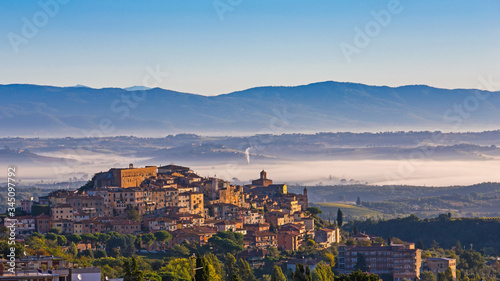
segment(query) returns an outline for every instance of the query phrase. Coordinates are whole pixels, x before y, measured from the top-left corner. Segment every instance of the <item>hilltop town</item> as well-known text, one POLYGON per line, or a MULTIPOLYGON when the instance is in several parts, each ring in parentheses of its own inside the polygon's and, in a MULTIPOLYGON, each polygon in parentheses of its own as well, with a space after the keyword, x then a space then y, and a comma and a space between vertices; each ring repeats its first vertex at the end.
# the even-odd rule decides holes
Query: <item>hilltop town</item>
MULTIPOLYGON (((176 244, 185 241, 204 243, 218 231, 231 231, 245 235, 245 247, 267 248, 271 246, 293 251, 299 247, 305 235, 314 235, 314 219, 310 217, 306 211, 308 207, 307 188, 302 195, 288 193, 286 184, 274 184, 265 171, 260 172, 260 177, 247 186, 235 186, 222 179, 201 177, 187 167, 172 165, 157 167, 134 168, 131 163, 127 169, 111 169, 106 172, 96 174, 92 182, 76 191, 57 190, 39 199, 38 204, 50 206, 50 215, 43 214, 33 217, 37 232, 44 233, 55 227, 61 229, 62 233, 91 234, 115 231, 121 234, 129 234, 138 235, 145 232, 168 231, 174 236, 169 244, 176 244), (268 230, 285 227, 291 231, 284 231, 279 235, 268 230), (294 236, 294 231, 303 234, 294 236)), ((147 251, 163 251, 170 245, 155 243, 147 247, 147 251)), ((326 243, 340 242, 338 231, 332 230, 330 240, 320 241, 326 243)), ((23 201, 23 210, 31 214, 32 202, 23 201)), ((26 229, 26 234, 36 229, 26 229)))
MULTIPOLYGON (((274 183, 263 169, 256 179, 245 185, 233 185, 228 181, 215 177, 201 177, 188 167, 174 165, 137 167, 130 164, 128 168, 113 168, 108 171, 95 174, 90 182, 76 190, 57 190, 35 200, 22 200, 15 217, 3 219, 4 226, 8 227, 11 221, 15 221, 15 238, 18 244, 26 245, 22 255, 17 248, 16 263, 19 271, 14 279, 6 270, 9 260, 2 258, 0 280, 28 280, 34 276, 45 277, 37 280, 71 280, 72 275, 86 276, 84 280, 100 280, 105 277, 119 277, 118 268, 112 269, 108 264, 102 275, 100 267, 77 267, 89 259, 128 258, 137 255, 157 255, 165 259, 167 269, 170 264, 182 260, 195 262, 191 254, 197 254, 196 263, 208 255, 215 268, 220 267, 217 255, 225 260, 238 259, 238 267, 249 268, 245 275, 253 275, 253 271, 269 272, 272 265, 273 275, 288 274, 319 274, 320 269, 326 274, 340 274, 357 279, 356 274, 363 272, 365 280, 418 280, 423 269, 437 277, 447 274, 455 280, 459 272, 455 258, 429 257, 422 261, 422 248, 398 239, 393 241, 356 231, 349 233, 342 229, 342 212, 339 208, 335 222, 322 220, 318 215, 322 211, 315 207, 309 207, 308 190, 304 188, 302 194, 289 193, 286 184, 274 183), (54 250, 39 248, 41 241, 58 249, 69 256, 65 258, 49 254, 54 250)), ((184 280, 174 271, 162 273, 162 280, 184 280)), ((188 281, 195 272, 188 267, 188 281)))

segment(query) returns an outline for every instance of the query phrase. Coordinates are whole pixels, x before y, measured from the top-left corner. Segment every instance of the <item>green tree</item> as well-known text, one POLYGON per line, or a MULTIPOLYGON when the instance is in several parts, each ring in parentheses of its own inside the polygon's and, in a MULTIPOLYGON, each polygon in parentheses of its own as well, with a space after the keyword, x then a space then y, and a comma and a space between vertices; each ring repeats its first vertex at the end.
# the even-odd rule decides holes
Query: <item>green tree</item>
POLYGON ((343 214, 340 208, 338 209, 337 218, 337 223, 339 227, 342 227, 343 223, 343 214))
POLYGON ((360 206, 362 203, 360 197, 358 196, 356 201, 356 205, 360 206))
POLYGON ((41 215, 41 214, 50 215, 50 207, 47 205, 34 204, 32 207, 31 214, 34 217, 41 215))
POLYGON ((96 241, 102 243, 102 244, 106 244, 109 240, 111 237, 111 235, 104 233, 97 233, 93 235, 95 236, 95 239, 96 241))
POLYGON ((184 258, 182 257, 186 258, 190 256, 191 254, 190 250, 185 246, 182 244, 177 244, 171 248, 170 252, 173 257, 184 258))
POLYGON ((312 281, 334 281, 334 275, 329 265, 323 262, 321 262, 317 264, 312 273, 312 281))
POLYGON ((78 244, 81 240, 82 242, 82 237, 80 235, 76 234, 71 234, 67 236, 67 240, 76 244, 78 244))
POLYGON ((154 234, 156 241, 161 242, 159 243, 168 242, 172 237, 172 236, 169 232, 165 231, 158 231, 154 233, 154 234))
POLYGON ((306 279, 307 281, 311 281, 312 280, 312 276, 311 271, 309 266, 306 266, 306 279))
POLYGON ((456 280, 459 281, 461 280, 462 276, 461 275, 461 271, 458 269, 457 268, 455 273, 456 275, 456 280))
POLYGON ((103 250, 96 250, 94 253, 94 258, 97 259, 103 258, 107 257, 107 253, 103 250))
POLYGON ((57 238, 57 244, 60 246, 65 246, 68 242, 68 241, 65 236, 61 235, 58 235, 57 238))
POLYGON ((457 239, 456 246, 456 251, 455 249, 456 254, 460 255, 462 254, 464 250, 462 245, 460 241, 458 240, 457 239))
POLYGON ((422 271, 420 275, 420 281, 437 281, 437 279, 433 272, 429 271, 422 271))
POLYGON ((57 235, 53 233, 50 232, 45 235, 45 239, 50 240, 57 240, 57 235))
POLYGON ((334 267, 335 265, 335 256, 332 252, 328 251, 323 251, 322 254, 322 258, 330 267, 334 267))
POLYGON ((205 257, 198 254, 196 261, 195 276, 195 280, 200 281, 210 281, 210 274, 209 263, 205 257))
POLYGON ((231 279, 233 275, 235 275, 237 272, 237 263, 235 258, 232 254, 228 253, 225 257, 225 263, 224 267, 227 278, 227 280, 231 279))
POLYGON ((454 281, 453 272, 451 267, 448 267, 445 272, 445 281, 454 281))
POLYGON ((60 234, 61 234, 61 229, 56 227, 54 227, 50 229, 49 232, 49 233, 60 234))
POLYGON ((136 259, 133 255, 130 260, 127 259, 123 261, 124 279, 124 281, 145 281, 143 272, 139 270, 138 264, 136 259))
POLYGON ((148 233, 141 235, 141 239, 142 243, 148 245, 146 246, 151 246, 156 238, 155 237, 152 233, 148 233))
POLYGON ((243 244, 243 234, 237 233, 230 231, 219 231, 216 235, 212 236, 208 241, 211 246, 215 248, 217 252, 224 253, 229 253, 236 254, 244 249, 243 244))
POLYGON ((460 256, 458 267, 462 269, 467 269, 471 270, 476 273, 482 269, 485 265, 485 260, 480 253, 473 250, 465 250, 460 256))
POLYGON ((70 242, 69 249, 68 247, 67 253, 73 255, 75 257, 77 256, 78 252, 78 250, 76 244, 74 242, 70 242))
POLYGON ((308 266, 306 267, 303 265, 299 263, 300 264, 296 264, 295 272, 294 272, 292 281, 310 281, 312 278, 310 272, 310 270, 308 266))
POLYGON ((374 274, 370 274, 364 273, 359 270, 353 272, 351 272, 346 280, 355 281, 378 281, 379 279, 379 277, 378 276, 374 274))
POLYGON ((124 243, 124 247, 120 249, 122 255, 126 257, 130 257, 134 255, 136 251, 135 242, 136 241, 136 237, 133 235, 124 235, 123 238, 124 243))
POLYGON ((89 244, 90 243, 92 248, 93 248, 93 244, 96 239, 94 235, 90 233, 85 233, 81 235, 82 240, 85 244, 89 244))
POLYGON ((212 253, 207 253, 205 256, 207 260, 210 264, 211 268, 211 270, 210 274, 211 278, 210 280, 222 280, 223 273, 222 270, 221 264, 218 258, 212 253), (212 271, 213 268, 213 273, 212 271))
POLYGON ((359 234, 359 231, 357 226, 354 226, 353 229, 353 235, 355 235, 359 234))
POLYGON ((359 270, 362 272, 367 272, 369 271, 369 267, 367 263, 366 259, 363 254, 359 253, 357 255, 357 260, 356 264, 354 268, 355 270, 359 270))
POLYGON ((127 215, 127 219, 135 221, 140 222, 141 218, 139 211, 131 207, 127 207, 127 209, 125 211, 127 215))
POLYGON ((162 281, 161 275, 160 277, 158 274, 152 272, 148 272, 144 274, 144 279, 150 281, 162 281))
POLYGON ((241 278, 234 274, 235 275, 233 275, 227 280, 232 281, 243 281, 241 278))
POLYGON ((188 259, 182 258, 180 259, 175 259, 170 261, 167 265, 159 269, 159 274, 164 280, 181 281, 191 281, 193 277, 192 263, 188 259))
POLYGON ((280 266, 274 265, 272 270, 271 277, 271 281, 287 281, 287 280, 280 266))
POLYGON ((271 275, 269 274, 263 274, 261 279, 259 280, 262 281, 271 281, 272 279, 271 275))
POLYGON ((312 215, 317 215, 322 214, 322 210, 320 208, 316 207, 309 207, 305 210, 308 212, 312 215))
POLYGON ((238 261, 238 276, 242 278, 243 280, 244 281, 257 281, 256 277, 254 275, 253 271, 250 266, 248 262, 240 258, 238 261))

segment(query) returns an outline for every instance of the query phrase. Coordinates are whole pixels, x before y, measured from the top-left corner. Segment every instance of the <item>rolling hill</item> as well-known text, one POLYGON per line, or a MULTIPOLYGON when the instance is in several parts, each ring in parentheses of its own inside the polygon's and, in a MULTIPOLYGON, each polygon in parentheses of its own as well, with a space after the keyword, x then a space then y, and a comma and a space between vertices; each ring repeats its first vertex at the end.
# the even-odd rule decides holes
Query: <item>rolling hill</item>
POLYGON ((289 132, 346 131, 428 130, 459 131, 497 128, 500 117, 500 93, 465 89, 446 90, 420 85, 398 87, 370 86, 361 84, 333 82, 329 81, 294 87, 261 87, 215 96, 206 96, 178 92, 157 88, 138 91, 115 88, 94 89, 85 87, 60 87, 14 84, 0 86, 0 96, 3 102, 0 106, 0 124, 2 136, 77 136, 90 137, 106 135, 165 135, 185 132, 212 134, 277 134, 289 132))

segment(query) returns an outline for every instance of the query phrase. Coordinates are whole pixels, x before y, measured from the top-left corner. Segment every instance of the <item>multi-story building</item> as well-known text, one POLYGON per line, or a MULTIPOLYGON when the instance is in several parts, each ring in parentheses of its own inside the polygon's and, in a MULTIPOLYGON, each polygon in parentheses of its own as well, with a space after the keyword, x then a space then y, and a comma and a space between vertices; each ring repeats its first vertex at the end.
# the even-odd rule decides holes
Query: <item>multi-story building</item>
POLYGON ((319 230, 315 232, 315 242, 318 243, 325 243, 327 247, 328 246, 333 243, 339 243, 341 239, 340 235, 340 231, 338 227, 335 227, 331 228, 324 228, 319 230))
POLYGON ((214 224, 218 231, 231 231, 236 232, 236 230, 241 229, 243 229, 243 222, 239 220, 221 220, 214 224))
POLYGON ((437 278, 439 273, 444 272, 450 267, 452 271, 453 277, 455 280, 456 276, 456 259, 448 258, 428 258, 424 263, 424 268, 430 269, 428 270, 432 272, 436 275, 437 278))
POLYGON ((209 206, 209 212, 208 210, 209 217, 213 217, 215 219, 223 219, 221 220, 228 219, 238 219, 240 218, 240 214, 244 212, 240 209, 237 205, 221 203, 217 203, 209 206))
POLYGON ((177 230, 177 222, 175 219, 166 217, 157 217, 155 218, 148 218, 143 220, 143 226, 144 226, 151 231, 158 231, 163 230, 171 232, 177 230))
POLYGON ((401 281, 405 279, 416 280, 419 278, 421 265, 421 251, 415 248, 413 243, 405 244, 393 244, 389 246, 373 245, 375 246, 347 246, 343 245, 339 246, 338 264, 340 273, 348 273, 356 269, 359 257, 361 256, 365 259, 370 273, 377 274, 388 274, 392 275, 395 281, 401 281))
POLYGON ((31 214, 32 207, 34 202, 33 199, 33 197, 32 196, 30 200, 20 200, 21 206, 20 206, 23 211, 29 214, 31 214))
POLYGON ((264 215, 265 219, 265 221, 277 227, 286 224, 295 222, 294 221, 294 217, 289 215, 288 213, 277 211, 271 211, 273 212, 268 212, 264 215))
POLYGON ((110 226, 111 231, 115 231, 123 235, 128 234, 136 235, 141 233, 141 227, 139 222, 130 220, 112 220, 107 222, 107 225, 110 226))
POLYGON ((36 225, 35 218, 31 216, 17 216, 19 217, 15 217, 11 218, 7 217, 4 220, 4 225, 7 225, 13 222, 15 222, 15 228, 16 234, 29 234, 33 233, 36 229, 36 225))
POLYGON ((253 232, 264 231, 268 231, 270 226, 268 223, 259 223, 255 224, 244 224, 243 228, 248 232, 253 231, 253 232))
POLYGON ((187 241, 191 243, 195 242, 201 245, 205 245, 211 237, 217 233, 214 229, 207 227, 191 227, 193 228, 179 229, 171 233, 173 238, 169 241, 169 245, 174 245, 179 244, 185 241, 187 241))
POLYGON ((297 232, 293 231, 280 231, 280 232, 277 237, 278 239, 278 249, 284 250, 295 251, 298 249, 302 240, 303 235, 297 232))
POLYGON ((71 195, 73 196, 68 196, 66 200, 67 204, 71 205, 74 210, 88 214, 91 218, 95 217, 104 216, 109 216, 111 211, 107 207, 104 197, 98 195, 94 196, 78 195, 71 195))
POLYGON ((126 216, 125 210, 128 208, 133 208, 138 210, 141 215, 145 213, 145 191, 141 189, 137 188, 111 188, 109 191, 109 196, 110 206, 112 209, 112 214, 115 216, 126 216))
POLYGON ((219 196, 219 203, 221 203, 232 204, 240 207, 243 206, 244 202, 244 197, 243 188, 240 186, 229 186, 226 188, 220 189, 218 190, 219 196))
POLYGON ((97 187, 113 186, 125 188, 135 187, 139 187, 145 179, 157 176, 157 167, 153 166, 150 166, 142 168, 134 168, 133 164, 129 164, 129 168, 115 168, 111 169, 107 172, 98 173, 93 184, 97 187))
POLYGON ((60 229, 62 233, 67 234, 75 233, 74 232, 74 223, 72 220, 66 219, 60 219, 58 220, 53 220, 52 223, 52 228, 56 228, 60 229))
POLYGON ((43 214, 36 216, 35 219, 36 230, 41 233, 47 233, 52 227, 52 221, 51 216, 43 214))
POLYGON ((204 214, 204 200, 203 193, 195 192, 190 191, 192 192, 188 192, 180 193, 178 196, 178 201, 179 201, 178 205, 181 209, 181 212, 187 212, 191 214, 205 215, 204 214))
POLYGON ((178 173, 183 175, 191 173, 192 171, 189 167, 185 167, 171 164, 170 165, 162 166, 158 167, 158 174, 165 174, 169 175, 174 173, 178 173))
POLYGON ((240 219, 242 219, 245 225, 246 224, 255 224, 264 223, 264 217, 261 213, 256 210, 245 209, 241 214, 240 219))
POLYGON ((258 231, 256 232, 248 232, 244 237, 248 246, 252 247, 261 248, 277 247, 278 245, 277 238, 277 234, 275 233, 270 232, 266 231, 258 231))
POLYGON ((73 207, 69 204, 59 204, 52 207, 51 208, 51 217, 52 221, 61 220, 68 220, 72 221, 74 218, 74 211, 73 207))
POLYGON ((276 198, 276 200, 280 208, 292 215, 296 213, 301 211, 302 208, 299 204, 298 200, 296 200, 296 196, 294 195, 288 194, 285 196, 276 198))
POLYGON ((15 273, 5 270, 9 267, 7 264, 8 260, 0 259, 0 280, 5 281, 70 281, 74 280, 97 281, 101 281, 101 269, 97 267, 80 268, 70 267, 66 261, 61 257, 49 256, 23 256, 16 260, 16 268, 15 273))

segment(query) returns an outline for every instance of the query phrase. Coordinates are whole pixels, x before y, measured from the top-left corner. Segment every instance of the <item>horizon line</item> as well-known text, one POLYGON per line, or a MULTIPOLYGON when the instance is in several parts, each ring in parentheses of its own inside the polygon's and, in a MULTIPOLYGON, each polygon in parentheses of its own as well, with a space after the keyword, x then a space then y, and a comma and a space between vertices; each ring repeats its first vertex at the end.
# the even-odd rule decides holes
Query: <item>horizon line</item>
POLYGON ((500 90, 494 91, 487 90, 476 88, 446 88, 433 86, 426 84, 408 84, 396 86, 382 85, 374 85, 357 82, 344 81, 327 80, 323 81, 311 82, 306 84, 290 85, 265 85, 252 87, 219 94, 207 95, 189 92, 186 92, 179 90, 168 89, 159 87, 150 88, 142 85, 134 85, 127 87, 113 87, 115 86, 96 88, 80 84, 72 86, 48 85, 25 83, 18 83, 0 84, 0 86, 33 86, 42 87, 65 88, 86 88, 94 90, 116 89, 133 92, 142 91, 147 91, 160 89, 161 90, 185 94, 209 97, 213 97, 225 95, 242 92, 254 89, 265 88, 293 88, 313 85, 318 84, 328 83, 349 84, 366 86, 371 87, 383 87, 395 89, 406 87, 413 87, 422 86, 442 90, 474 90, 492 93, 500 92, 500 90), (134 87, 143 87, 148 88, 143 90, 127 90, 134 87))

